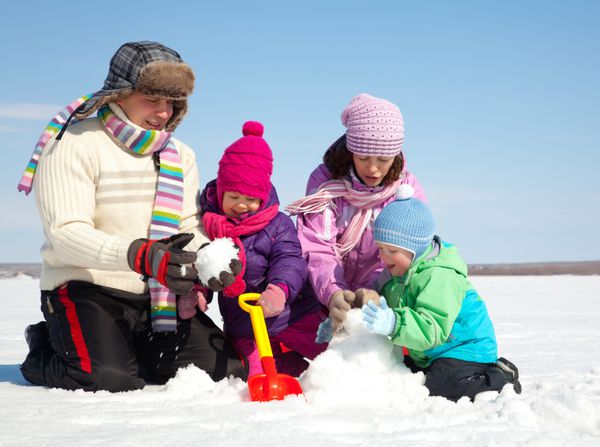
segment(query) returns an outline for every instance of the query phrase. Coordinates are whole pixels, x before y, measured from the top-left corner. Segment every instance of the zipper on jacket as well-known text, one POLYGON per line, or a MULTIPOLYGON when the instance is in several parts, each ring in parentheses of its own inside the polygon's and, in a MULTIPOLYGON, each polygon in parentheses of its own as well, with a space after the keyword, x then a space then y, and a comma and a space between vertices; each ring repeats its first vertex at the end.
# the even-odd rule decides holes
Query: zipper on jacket
POLYGON ((152 155, 153 160, 154 168, 156 172, 159 172, 160 168, 160 157, 159 152, 154 152, 152 155))
POLYGON ((52 304, 49 296, 47 296, 46 299, 48 310, 50 314, 53 314, 54 312, 53 306, 52 304))

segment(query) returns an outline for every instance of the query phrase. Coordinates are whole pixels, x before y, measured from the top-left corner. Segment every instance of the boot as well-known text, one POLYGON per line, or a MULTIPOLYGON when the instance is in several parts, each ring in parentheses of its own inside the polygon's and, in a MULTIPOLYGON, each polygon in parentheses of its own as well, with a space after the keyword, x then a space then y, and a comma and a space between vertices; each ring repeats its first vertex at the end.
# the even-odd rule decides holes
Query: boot
POLYGON ((518 379, 519 375, 518 369, 513 363, 503 357, 499 357, 496 363, 496 367, 500 369, 505 375, 508 379, 508 383, 511 383, 516 393, 519 394, 522 392, 522 387, 518 379))
POLYGON ((300 354, 294 351, 289 351, 282 354, 275 356, 277 372, 287 374, 293 377, 298 377, 309 367, 309 362, 303 358, 300 354))
POLYGON ((49 333, 45 321, 41 321, 41 322, 27 326, 24 333, 25 339, 28 345, 29 349, 29 355, 35 356, 38 352, 46 350, 49 346, 49 333))

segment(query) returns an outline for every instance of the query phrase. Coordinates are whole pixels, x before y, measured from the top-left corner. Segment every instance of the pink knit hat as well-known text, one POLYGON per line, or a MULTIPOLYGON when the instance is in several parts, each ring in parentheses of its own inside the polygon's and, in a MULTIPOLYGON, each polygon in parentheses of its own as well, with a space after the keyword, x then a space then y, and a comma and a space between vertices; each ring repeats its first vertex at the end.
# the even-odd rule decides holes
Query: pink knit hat
POLYGON ((246 121, 243 126, 242 132, 244 136, 233 143, 226 149, 219 163, 217 178, 217 195, 221 207, 224 192, 232 191, 252 197, 259 198, 264 206, 269 197, 271 189, 270 177, 273 169, 273 159, 270 147, 262 137, 264 132, 264 127, 261 123, 254 121, 246 121))
POLYGON ((404 136, 404 123, 402 114, 397 106, 386 100, 363 93, 353 98, 343 111, 341 117, 343 125, 347 128, 346 135, 346 144, 349 151, 358 155, 371 156, 396 156, 401 153, 404 136))

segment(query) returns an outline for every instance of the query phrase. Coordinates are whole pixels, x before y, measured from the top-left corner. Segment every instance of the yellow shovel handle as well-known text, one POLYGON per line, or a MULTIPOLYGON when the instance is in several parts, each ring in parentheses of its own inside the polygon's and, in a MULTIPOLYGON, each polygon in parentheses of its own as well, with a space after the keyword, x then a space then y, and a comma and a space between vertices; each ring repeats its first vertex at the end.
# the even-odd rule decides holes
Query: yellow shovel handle
POLYGON ((243 293, 238 298, 238 302, 241 308, 250 314, 251 321, 257 346, 260 357, 271 357, 273 356, 269 339, 262 307, 254 305, 248 304, 247 301, 257 301, 261 294, 255 293, 243 293))

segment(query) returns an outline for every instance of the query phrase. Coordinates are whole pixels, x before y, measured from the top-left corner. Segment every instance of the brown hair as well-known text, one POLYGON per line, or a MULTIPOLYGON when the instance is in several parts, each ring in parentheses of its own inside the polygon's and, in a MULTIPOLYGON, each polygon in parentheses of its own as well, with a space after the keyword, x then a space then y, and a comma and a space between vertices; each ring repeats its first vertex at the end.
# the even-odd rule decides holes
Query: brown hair
MULTIPOLYGON (((324 164, 330 172, 333 179, 339 179, 350 173, 350 169, 354 167, 353 158, 353 154, 347 149, 346 142, 346 135, 344 134, 339 138, 329 147, 324 155, 323 160, 324 164)), ((401 153, 395 157, 395 158, 388 172, 382 181, 382 185, 389 185, 398 179, 404 168, 404 161, 403 154, 401 153)))

